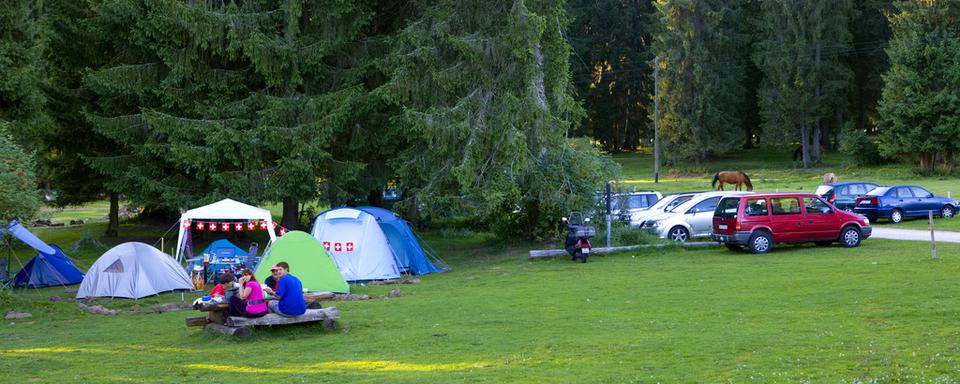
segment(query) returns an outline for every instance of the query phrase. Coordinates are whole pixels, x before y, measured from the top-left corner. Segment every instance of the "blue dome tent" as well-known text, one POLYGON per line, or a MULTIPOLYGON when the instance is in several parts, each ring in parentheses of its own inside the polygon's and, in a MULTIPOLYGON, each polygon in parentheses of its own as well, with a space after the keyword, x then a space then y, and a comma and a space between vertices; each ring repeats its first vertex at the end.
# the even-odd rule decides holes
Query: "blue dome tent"
POLYGON ((376 207, 364 206, 356 208, 375 217, 389 244, 400 266, 402 272, 416 275, 420 275, 437 272, 446 269, 435 266, 429 259, 433 259, 442 265, 442 261, 425 250, 417 240, 415 235, 406 221, 396 215, 391 211, 376 207))
POLYGON ((12 278, 11 284, 16 287, 27 287, 36 288, 50 286, 59 286, 77 284, 83 280, 84 275, 63 252, 59 247, 47 244, 38 238, 16 221, 11 221, 5 230, 10 234, 39 252, 12 278))

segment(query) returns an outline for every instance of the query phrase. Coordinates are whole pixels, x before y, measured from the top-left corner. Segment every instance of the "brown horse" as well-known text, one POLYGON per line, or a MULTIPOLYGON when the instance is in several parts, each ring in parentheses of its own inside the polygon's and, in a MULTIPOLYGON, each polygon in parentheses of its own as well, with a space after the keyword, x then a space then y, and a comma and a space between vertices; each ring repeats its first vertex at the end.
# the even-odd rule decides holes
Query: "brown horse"
POLYGON ((736 190, 740 190, 742 185, 745 185, 747 191, 752 191, 753 186, 748 176, 743 171, 722 171, 715 174, 711 185, 719 190, 723 190, 724 183, 733 184, 736 186, 736 190), (719 180, 719 186, 716 185, 719 180))

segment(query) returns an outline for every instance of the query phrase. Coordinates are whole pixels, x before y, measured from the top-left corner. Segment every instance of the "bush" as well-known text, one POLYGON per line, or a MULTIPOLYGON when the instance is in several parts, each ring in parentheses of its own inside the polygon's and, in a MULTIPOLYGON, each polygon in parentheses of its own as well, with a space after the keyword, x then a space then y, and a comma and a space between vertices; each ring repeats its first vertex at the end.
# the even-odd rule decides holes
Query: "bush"
POLYGON ((883 164, 885 160, 880 153, 874 136, 866 134, 863 130, 855 129, 848 123, 841 134, 840 145, 840 151, 850 156, 857 165, 876 165, 883 164))

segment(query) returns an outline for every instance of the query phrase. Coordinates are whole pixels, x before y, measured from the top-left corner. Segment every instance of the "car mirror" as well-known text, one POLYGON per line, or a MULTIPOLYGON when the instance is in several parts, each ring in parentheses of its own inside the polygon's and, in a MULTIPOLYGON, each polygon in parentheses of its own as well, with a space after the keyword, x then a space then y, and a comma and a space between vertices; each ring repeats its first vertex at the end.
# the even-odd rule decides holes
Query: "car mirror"
POLYGON ((927 197, 929 198, 933 198, 934 196, 934 194, 933 193, 929 193, 927 197))

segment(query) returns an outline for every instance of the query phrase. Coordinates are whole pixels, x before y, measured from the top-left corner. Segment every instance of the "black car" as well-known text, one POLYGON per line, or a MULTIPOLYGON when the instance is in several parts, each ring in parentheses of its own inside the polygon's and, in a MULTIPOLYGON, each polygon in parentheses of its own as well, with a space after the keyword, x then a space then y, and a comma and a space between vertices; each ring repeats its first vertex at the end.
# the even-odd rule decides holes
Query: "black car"
POLYGON ((816 189, 815 193, 831 203, 839 209, 852 212, 855 206, 855 201, 857 197, 863 196, 873 189, 880 186, 874 183, 861 181, 847 181, 845 182, 840 182, 829 185, 821 185, 816 189))

